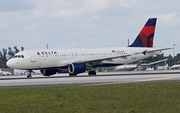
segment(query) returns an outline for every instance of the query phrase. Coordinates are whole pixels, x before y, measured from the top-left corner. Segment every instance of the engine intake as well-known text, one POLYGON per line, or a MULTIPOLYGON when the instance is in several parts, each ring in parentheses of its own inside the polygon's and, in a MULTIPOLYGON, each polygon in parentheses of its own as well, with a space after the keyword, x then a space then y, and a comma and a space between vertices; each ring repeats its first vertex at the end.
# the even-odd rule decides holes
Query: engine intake
POLYGON ((41 74, 45 76, 49 76, 53 75, 57 73, 57 70, 51 69, 43 69, 39 71, 41 72, 41 74))
POLYGON ((68 65, 68 70, 70 74, 77 74, 82 73, 86 71, 86 64, 84 63, 73 63, 68 65))

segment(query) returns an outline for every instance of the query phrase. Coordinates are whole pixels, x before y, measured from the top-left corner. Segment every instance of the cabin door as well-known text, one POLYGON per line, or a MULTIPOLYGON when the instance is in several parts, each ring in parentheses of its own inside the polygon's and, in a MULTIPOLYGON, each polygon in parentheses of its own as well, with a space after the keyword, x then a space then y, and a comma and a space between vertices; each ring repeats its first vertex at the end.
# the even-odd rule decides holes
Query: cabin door
POLYGON ((31 62, 36 62, 36 61, 35 53, 34 52, 30 52, 30 58, 31 62))

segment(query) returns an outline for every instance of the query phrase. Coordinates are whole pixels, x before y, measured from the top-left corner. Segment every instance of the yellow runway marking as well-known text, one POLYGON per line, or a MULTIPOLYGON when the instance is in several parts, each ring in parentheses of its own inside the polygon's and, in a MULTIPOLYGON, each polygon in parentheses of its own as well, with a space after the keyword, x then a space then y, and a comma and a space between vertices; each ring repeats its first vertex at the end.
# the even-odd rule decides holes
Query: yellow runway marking
POLYGON ((136 82, 140 82, 149 81, 153 81, 164 80, 174 78, 178 78, 180 76, 168 76, 166 77, 154 78, 150 79, 138 80, 134 81, 136 82))
POLYGON ((121 81, 123 82, 118 82, 104 83, 99 83, 95 84, 97 83, 91 84, 87 84, 82 86, 91 86, 104 85, 118 84, 127 83, 140 82, 156 81, 161 80, 168 80, 169 79, 170 80, 172 78, 179 78, 180 76, 165 76, 167 77, 162 77, 149 79, 139 80, 134 80, 133 82, 133 80, 126 82, 121 81))

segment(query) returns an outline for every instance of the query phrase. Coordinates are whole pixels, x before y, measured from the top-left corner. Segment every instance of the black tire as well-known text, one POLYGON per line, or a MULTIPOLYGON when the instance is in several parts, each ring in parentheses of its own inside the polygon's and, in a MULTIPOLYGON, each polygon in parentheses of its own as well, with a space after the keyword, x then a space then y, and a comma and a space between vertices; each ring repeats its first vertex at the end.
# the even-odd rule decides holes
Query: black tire
POLYGON ((90 71, 89 70, 88 75, 96 75, 96 71, 90 71))
POLYGON ((69 73, 69 76, 77 76, 77 74, 73 74, 69 73))
POLYGON ((27 78, 32 78, 32 76, 31 75, 27 75, 27 78))

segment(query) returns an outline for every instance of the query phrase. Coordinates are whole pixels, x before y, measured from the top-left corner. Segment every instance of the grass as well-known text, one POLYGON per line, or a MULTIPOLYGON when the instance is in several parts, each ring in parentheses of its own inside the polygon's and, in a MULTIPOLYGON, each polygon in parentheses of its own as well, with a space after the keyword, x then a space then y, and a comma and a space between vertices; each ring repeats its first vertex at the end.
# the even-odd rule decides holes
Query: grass
POLYGON ((175 113, 180 112, 180 82, 168 82, 166 83, 146 83, 124 84, 108 85, 86 86, 70 86, 48 87, 42 87, 20 88, 0 88, 0 113, 175 113))

